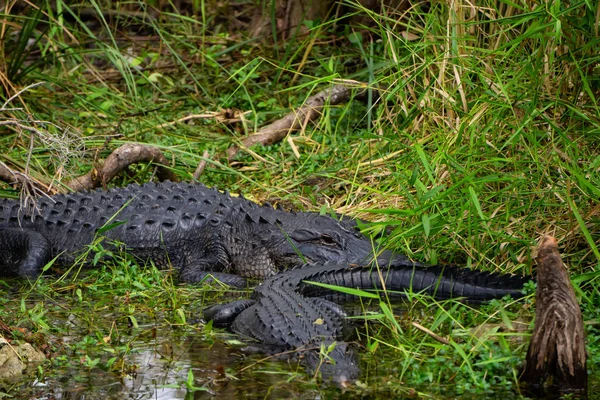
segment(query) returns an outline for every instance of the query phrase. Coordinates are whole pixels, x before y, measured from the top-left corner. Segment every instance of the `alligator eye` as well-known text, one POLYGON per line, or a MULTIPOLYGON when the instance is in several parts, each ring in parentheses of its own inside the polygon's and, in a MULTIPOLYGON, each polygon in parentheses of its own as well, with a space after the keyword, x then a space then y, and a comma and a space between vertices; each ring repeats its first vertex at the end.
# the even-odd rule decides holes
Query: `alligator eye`
POLYGON ((324 234, 320 236, 320 242, 324 245, 329 246, 333 246, 337 245, 337 242, 330 236, 326 234, 324 234))

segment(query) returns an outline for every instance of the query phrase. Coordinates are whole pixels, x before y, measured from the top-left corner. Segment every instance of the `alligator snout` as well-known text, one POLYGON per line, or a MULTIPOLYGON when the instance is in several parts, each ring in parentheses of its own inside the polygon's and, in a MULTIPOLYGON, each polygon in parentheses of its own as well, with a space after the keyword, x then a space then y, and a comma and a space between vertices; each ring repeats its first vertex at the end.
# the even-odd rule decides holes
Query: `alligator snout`
POLYGON ((310 350, 306 350, 301 356, 302 362, 306 367, 308 373, 314 376, 320 375, 323 382, 328 383, 332 383, 341 387, 347 387, 353 384, 358 378, 360 374, 359 363, 358 358, 350 343, 339 341, 326 340, 315 344, 316 349, 312 345, 310 350))

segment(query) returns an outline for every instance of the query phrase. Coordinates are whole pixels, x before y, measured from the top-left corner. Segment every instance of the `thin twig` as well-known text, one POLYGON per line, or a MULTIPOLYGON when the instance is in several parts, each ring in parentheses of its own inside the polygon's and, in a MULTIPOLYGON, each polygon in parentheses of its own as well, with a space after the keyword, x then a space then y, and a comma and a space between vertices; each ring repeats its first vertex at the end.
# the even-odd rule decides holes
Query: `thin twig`
POLYGON ((41 81, 43 82, 38 82, 27 86, 20 90, 12 96, 5 101, 5 102, 0 109, 0 111, 5 111, 5 109, 6 105, 10 103, 13 99, 17 97, 22 93, 28 90, 43 84, 47 82, 41 81))
POLYGON ((206 150, 205 150, 202 156, 202 158, 193 174, 193 178, 194 180, 198 180, 200 176, 203 172, 207 164, 207 160, 209 159, 210 155, 210 153, 206 150))
POLYGON ((416 322, 411 322, 414 327, 430 336, 437 341, 441 343, 446 345, 450 345, 450 342, 446 339, 436 334, 430 330, 421 325, 416 322))

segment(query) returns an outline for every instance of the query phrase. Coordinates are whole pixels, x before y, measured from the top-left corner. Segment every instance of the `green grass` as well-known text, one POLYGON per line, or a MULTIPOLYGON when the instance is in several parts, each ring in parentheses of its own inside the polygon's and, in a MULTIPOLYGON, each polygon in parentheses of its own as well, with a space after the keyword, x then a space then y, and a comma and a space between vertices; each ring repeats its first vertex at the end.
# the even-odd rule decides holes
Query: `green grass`
MULTIPOLYGON (((212 156, 200 180, 260 201, 269 200, 300 210, 333 210, 375 222, 364 230, 377 233, 388 227, 385 244, 422 262, 463 264, 473 268, 530 275, 538 240, 547 233, 556 237, 582 307, 588 335, 589 370, 598 389, 600 289, 600 113, 598 104, 600 44, 596 24, 600 11, 589 2, 525 2, 433 3, 427 12, 418 6, 402 16, 388 9, 378 13, 348 1, 348 9, 372 22, 366 27, 343 28, 343 21, 311 22, 310 34, 275 43, 247 38, 243 32, 227 33, 228 18, 208 2, 199 2, 196 9, 207 11, 197 18, 168 12, 155 19, 132 13, 103 18, 93 29, 76 16, 74 6, 58 1, 54 10, 42 1, 42 12, 4 16, 5 44, 0 54, 0 103, 5 103, 0 112, 0 161, 54 188, 83 173, 121 144, 140 141, 161 147, 181 180, 189 180, 206 149, 212 156), (357 101, 326 109, 316 123, 278 144, 240 153, 231 165, 221 154, 232 144, 295 107, 339 78, 359 80, 380 89, 381 100, 357 101), (226 109, 243 112, 242 121, 227 123, 201 115, 226 109)), ((415 295, 401 314, 383 308, 361 332, 365 378, 357 393, 374 396, 419 394, 437 397, 482 393, 515 396, 517 374, 527 343, 534 307, 531 298, 524 303, 498 302, 476 309, 453 302, 438 303, 415 295), (414 327, 414 321, 450 341, 446 346, 414 327)), ((199 309, 190 305, 189 295, 200 304, 225 301, 223 292, 176 286, 168 277, 153 270, 141 271, 124 258, 115 269, 84 276, 81 281, 43 279, 15 294, 2 296, 2 320, 56 338, 65 327, 55 324, 55 301, 89 320, 73 345, 90 370, 101 365, 105 372, 124 367, 132 346, 101 343, 112 323, 136 326, 132 319, 145 314, 159 327, 173 327, 218 342, 223 334, 188 322, 199 309), (114 297, 132 308, 117 307, 108 319, 97 316, 114 297)), ((139 164, 109 183, 116 186, 152 180, 155 167, 139 164)), ((284 369, 282 381, 303 382, 307 378, 284 369)), ((272 364, 259 364, 253 376, 272 373, 272 364)), ((189 388, 202 384, 187 377, 176 381, 189 388)), ((124 343, 134 343, 140 332, 128 333, 124 343)), ((108 8, 102 3, 90 2, 92 12, 108 8)), ((17 192, 4 185, 1 196, 15 196, 17 192)), ((132 2, 125 11, 140 10, 140 4, 132 2)), ((56 345, 58 355, 72 346, 56 345)), ((50 377, 54 363, 42 371, 50 377)))

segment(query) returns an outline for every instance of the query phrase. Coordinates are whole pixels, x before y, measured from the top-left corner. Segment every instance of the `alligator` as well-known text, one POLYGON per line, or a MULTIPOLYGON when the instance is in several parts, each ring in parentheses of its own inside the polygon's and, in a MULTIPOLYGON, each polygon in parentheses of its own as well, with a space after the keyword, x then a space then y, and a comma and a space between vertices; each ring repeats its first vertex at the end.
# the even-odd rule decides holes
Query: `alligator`
POLYGON ((320 373, 323 381, 331 381, 342 386, 352 383, 359 375, 358 360, 349 343, 344 341, 348 333, 344 309, 338 304, 348 300, 349 294, 341 294, 326 287, 314 285, 313 282, 350 288, 385 290, 388 295, 395 291, 403 292, 409 290, 430 294, 438 299, 465 297, 469 302, 481 302, 507 295, 517 298, 522 296, 522 289, 526 278, 470 270, 453 266, 426 266, 410 262, 395 262, 385 268, 334 263, 326 263, 287 270, 266 280, 255 289, 251 300, 240 300, 207 308, 204 312, 204 318, 219 327, 229 327, 232 331, 245 337, 259 342, 259 347, 270 353, 296 353, 310 374, 320 373), (321 348, 332 348, 331 352, 323 359, 321 348))
POLYGON ((117 242, 142 262, 152 260, 159 268, 173 267, 179 274, 180 280, 192 283, 214 278, 233 286, 244 286, 248 277, 263 279, 271 276, 283 269, 308 263, 336 262, 341 263, 368 263, 375 258, 384 264, 397 260, 408 262, 407 258, 387 251, 376 252, 372 239, 360 233, 355 220, 311 212, 289 212, 275 208, 267 203, 260 205, 248 200, 198 184, 166 182, 127 186, 127 187, 57 195, 38 199, 36 208, 24 209, 18 200, 0 199, 0 276, 37 277, 49 261, 54 260, 54 265, 72 265, 78 258, 90 253, 89 246, 100 234, 108 239, 107 246, 117 242))

